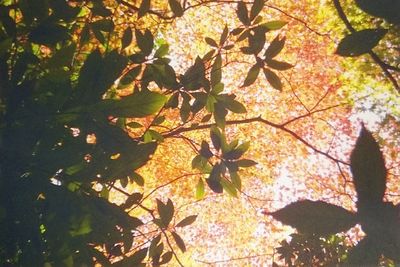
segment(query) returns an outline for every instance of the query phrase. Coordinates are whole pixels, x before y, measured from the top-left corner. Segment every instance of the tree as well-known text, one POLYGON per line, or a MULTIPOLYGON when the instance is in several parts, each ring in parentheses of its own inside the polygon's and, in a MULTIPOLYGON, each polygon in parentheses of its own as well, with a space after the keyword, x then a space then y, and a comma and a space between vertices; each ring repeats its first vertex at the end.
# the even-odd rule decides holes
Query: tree
MULTIPOLYGON (((195 214, 180 217, 174 194, 156 198, 153 193, 184 177, 195 176, 197 185, 185 185, 195 189, 198 200, 204 198, 207 187, 217 195, 224 192, 236 198, 243 191, 241 176, 257 163, 248 156, 250 143, 243 135, 236 139, 230 127, 258 123, 283 132, 309 149, 338 164, 343 164, 337 157, 323 151, 297 132, 301 127, 296 125, 301 119, 325 112, 339 113, 330 104, 319 108, 319 103, 331 97, 331 88, 322 94, 316 91, 303 101, 294 93, 295 98, 282 97, 280 104, 302 106, 291 111, 292 117, 286 121, 280 112, 278 122, 256 115, 249 108, 252 102, 245 102, 240 91, 249 90, 262 79, 275 97, 285 95, 284 88, 291 81, 283 74, 294 66, 280 57, 288 39, 276 33, 287 24, 282 20, 265 20, 262 14, 268 7, 283 14, 280 9, 261 0, 250 2, 199 1, 195 4, 173 0, 167 2, 145 0, 135 3, 128 1, 69 1, 51 0, 38 2, 29 0, 9 1, 1 1, 0 21, 1 157, 1 199, 0 214, 1 234, 0 253, 3 265, 68 266, 100 264, 104 265, 139 266, 168 264, 174 257, 177 264, 184 265, 178 256, 178 249, 184 252, 186 248, 180 229, 193 223, 197 218, 195 214), (235 23, 221 23, 220 33, 200 38, 206 50, 199 56, 191 54, 193 60, 168 58, 169 51, 180 46, 178 42, 168 44, 162 36, 174 22, 190 12, 211 5, 222 5, 231 9, 235 23), (153 182, 150 171, 166 173, 167 166, 160 166, 154 158, 168 162, 170 158, 161 154, 170 139, 183 139, 187 147, 169 143, 183 154, 184 163, 193 165, 194 173, 184 174, 156 186, 150 186, 150 192, 129 189, 134 184, 144 188, 153 182), (246 62, 246 70, 240 80, 227 79, 222 72, 230 74, 229 67, 240 61, 246 62), (118 202, 112 197, 118 193, 123 199, 118 202), (183 61, 185 67, 176 66, 183 61), (230 89, 232 82, 236 89, 230 89), (197 135, 188 137, 183 134, 197 135)), ((384 34, 378 30, 379 35, 367 50, 372 49, 384 34)), ((313 122, 305 127, 319 129, 320 124, 313 122)), ((345 40, 353 47, 360 44, 345 40)))

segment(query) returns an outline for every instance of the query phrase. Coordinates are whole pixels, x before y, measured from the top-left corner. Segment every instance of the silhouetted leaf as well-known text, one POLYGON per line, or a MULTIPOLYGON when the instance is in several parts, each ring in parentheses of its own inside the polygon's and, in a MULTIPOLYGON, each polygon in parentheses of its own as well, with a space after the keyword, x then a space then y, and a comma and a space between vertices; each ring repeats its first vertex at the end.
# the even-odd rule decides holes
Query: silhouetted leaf
POLYGON ((210 80, 212 88, 213 87, 217 84, 220 83, 222 75, 222 59, 221 54, 217 54, 211 69, 210 80))
POLYGON ((161 256, 161 261, 158 263, 161 265, 165 264, 170 262, 173 256, 173 253, 170 251, 168 251, 161 256))
POLYGON ((243 1, 242 1, 238 2, 238 3, 236 12, 239 19, 244 25, 250 25, 250 21, 248 15, 248 11, 246 5, 243 1))
POLYGON ((379 241, 374 239, 367 236, 362 240, 353 248, 349 252, 348 259, 347 263, 351 265, 364 266, 378 266, 379 259, 381 256, 382 250, 379 246, 379 241))
POLYGON ((141 18, 142 17, 149 11, 151 2, 150 0, 142 0, 141 4, 139 8, 138 14, 138 18, 141 18))
POLYGON ((208 37, 205 37, 205 39, 206 43, 213 47, 218 47, 218 46, 217 42, 213 39, 208 37))
POLYGON ((184 227, 190 225, 195 222, 195 221, 197 217, 197 215, 192 215, 190 216, 189 216, 180 221, 176 226, 177 227, 184 227))
POLYGON ((264 0, 254 0, 252 7, 250 11, 250 19, 251 21, 255 19, 256 17, 261 11, 264 5, 264 0))
POLYGON ((213 154, 210 150, 209 145, 206 141, 203 140, 201 144, 200 155, 207 159, 208 159, 213 156, 213 154))
POLYGON ((236 172, 230 172, 230 177, 233 185, 240 191, 242 186, 241 179, 238 173, 236 172))
POLYGON ((211 172, 209 176, 210 177, 206 179, 206 181, 210 189, 216 193, 221 193, 223 192, 223 188, 220 182, 221 177, 219 176, 221 175, 220 170, 220 164, 219 166, 218 164, 213 167, 211 172))
POLYGON ((140 186, 144 186, 144 180, 142 176, 135 172, 134 173, 130 175, 130 177, 134 182, 140 186))
POLYGON ((282 91, 283 86, 281 81, 279 77, 272 71, 267 68, 263 68, 263 71, 265 76, 267 80, 271 85, 274 88, 280 91, 282 91))
POLYGON ((140 73, 142 69, 141 65, 137 65, 139 66, 136 66, 130 70, 121 78, 120 83, 122 85, 127 85, 131 84, 140 73))
MULTIPOLYGON (((220 37, 219 45, 223 45, 227 39, 229 32, 227 25, 225 25, 225 26, 222 33, 220 37)), ((226 47, 225 48, 226 50, 226 47)))
POLYGON ((173 217, 174 213, 174 207, 172 202, 169 198, 168 200, 166 204, 165 204, 161 201, 158 198, 157 201, 157 209, 164 227, 167 227, 171 221, 173 217))
POLYGON ((400 2, 396 0, 375 1, 373 0, 355 0, 356 4, 364 11, 369 14, 373 16, 380 17, 386 19, 388 22, 400 25, 400 2))
POLYGON ((294 66, 288 63, 279 61, 272 59, 268 59, 267 61, 266 59, 267 66, 276 70, 287 70, 293 67, 294 66))
POLYGON ((375 47, 388 31, 385 29, 366 29, 364 30, 358 31, 347 36, 342 39, 339 44, 336 51, 337 54, 346 57, 352 57, 361 55, 370 51, 375 47))
POLYGON ((357 204, 377 203, 381 202, 386 188, 386 177, 387 173, 383 157, 378 145, 371 133, 363 126, 354 148, 350 157, 351 163, 351 170, 358 198, 357 204))
POLYGON ((242 87, 246 87, 254 83, 256 80, 258 76, 260 70, 260 66, 259 68, 258 64, 256 64, 252 66, 248 72, 244 82, 241 86, 242 87))
POLYGON ((281 40, 279 37, 279 35, 275 37, 266 50, 264 54, 266 58, 266 59, 270 59, 274 57, 280 53, 284 46, 284 44, 286 39, 284 36, 281 40))
POLYGON ((249 159, 242 159, 237 161, 237 165, 240 167, 251 167, 258 164, 257 163, 257 162, 254 161, 249 159))
POLYGON ((130 45, 132 41, 132 39, 133 37, 131 28, 128 26, 124 31, 121 41, 122 45, 122 49, 123 49, 130 45))
POLYGON ((324 235, 337 233, 348 230, 350 228, 356 223, 356 215, 338 206, 321 201, 302 200, 290 204, 277 211, 270 213, 274 218, 297 229, 300 233, 324 235))
POLYGON ((135 33, 137 44, 140 49, 145 56, 147 56, 152 52, 154 43, 154 38, 151 32, 150 32, 147 28, 143 34, 139 29, 138 31, 136 28, 135 33))
POLYGON ((169 5, 172 11, 176 17, 180 17, 183 16, 184 12, 184 11, 179 1, 175 0, 168 0, 169 5))
POLYGON ((182 238, 175 232, 171 232, 172 235, 177 245, 182 252, 185 252, 186 251, 186 247, 184 242, 182 238))
POLYGON ((63 41, 69 38, 69 36, 68 29, 64 26, 55 23, 43 22, 44 23, 40 24, 30 32, 29 37, 30 41, 34 43, 46 45, 54 45, 61 41, 63 41))

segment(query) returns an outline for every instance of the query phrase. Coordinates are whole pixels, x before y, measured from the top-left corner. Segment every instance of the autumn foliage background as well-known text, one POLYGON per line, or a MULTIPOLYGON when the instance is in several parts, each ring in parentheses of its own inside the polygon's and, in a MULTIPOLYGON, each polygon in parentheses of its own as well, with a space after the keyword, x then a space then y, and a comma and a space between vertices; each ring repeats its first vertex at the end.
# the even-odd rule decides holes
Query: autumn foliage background
MULTIPOLYGON (((297 200, 307 199, 324 201, 355 212, 357 199, 350 170, 350 156, 363 122, 381 146, 388 172, 384 200, 398 204, 399 54, 399 16, 383 9, 376 13, 366 1, 164 1, 153 0, 125 1, 2 0, 0 4, 1 169, 0 258, 3 265, 40 266, 89 266, 93 265, 150 266, 255 266, 324 264, 331 262, 346 262, 348 251, 365 235, 359 225, 345 233, 318 238, 292 234, 295 230, 278 222, 270 214, 297 200)), ((394 0, 390 9, 396 10, 398 3, 394 0)), ((388 258, 382 264, 394 264, 388 258)))

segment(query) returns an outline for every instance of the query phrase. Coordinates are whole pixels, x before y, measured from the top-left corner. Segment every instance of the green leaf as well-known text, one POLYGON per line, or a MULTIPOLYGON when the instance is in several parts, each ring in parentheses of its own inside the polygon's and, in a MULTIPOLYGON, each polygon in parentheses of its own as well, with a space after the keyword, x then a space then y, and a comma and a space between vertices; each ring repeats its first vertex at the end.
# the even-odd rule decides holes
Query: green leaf
POLYGON ((389 22, 395 24, 400 25, 400 12, 399 14, 400 6, 400 2, 396 0, 379 1, 365 0, 357 0, 355 1, 359 8, 363 10, 365 12, 373 16, 383 18, 389 22))
POLYGON ((388 31, 385 29, 366 29, 364 30, 358 31, 347 36, 342 39, 339 44, 335 53, 341 56, 348 57, 353 57, 361 55, 370 51, 375 47, 388 31))
POLYGON ((186 247, 184 242, 182 238, 175 232, 171 232, 172 235, 177 245, 182 252, 185 252, 186 251, 186 247))
POLYGON ((358 198, 357 205, 367 205, 370 203, 381 203, 386 189, 386 180, 387 172, 382 153, 372 134, 363 126, 350 158, 351 164, 350 166, 358 198))
POLYGON ((221 82, 222 72, 222 59, 221 54, 217 54, 217 55, 212 66, 211 71, 210 79, 211 85, 212 87, 221 82))
POLYGON ((248 16, 248 12, 246 4, 242 1, 238 2, 238 3, 236 12, 239 19, 243 24, 247 26, 250 25, 250 21, 248 16))
POLYGON ((93 231, 92 230, 91 224, 92 225, 91 215, 87 214, 83 216, 84 217, 79 219, 75 218, 72 218, 72 220, 70 223, 70 228, 69 232, 71 236, 75 237, 76 236, 85 235, 93 231))
POLYGON ((281 222, 296 228, 301 233, 310 234, 325 235, 338 233, 347 230, 357 223, 356 215, 351 212, 338 206, 321 201, 302 200, 290 204, 279 210, 268 214, 281 222))
POLYGON ((210 96, 207 96, 206 105, 206 110, 209 112, 214 112, 215 108, 215 105, 217 102, 216 98, 212 95, 208 95, 210 96))
POLYGON ((180 221, 176 226, 177 227, 184 227, 190 225, 195 222, 195 219, 196 221, 198 215, 192 215, 190 216, 189 216, 180 221))
POLYGON ((287 23, 288 22, 277 20, 276 21, 272 21, 264 23, 259 26, 261 26, 267 29, 268 30, 276 30, 280 29, 286 25, 287 23))
POLYGON ((244 82, 241 86, 241 87, 245 87, 249 86, 255 82, 258 76, 260 69, 259 65, 258 64, 254 64, 249 70, 246 77, 244 82))
POLYGON ((255 19, 256 17, 261 11, 264 6, 264 0, 254 0, 252 7, 250 11, 250 19, 251 21, 255 19))
POLYGON ((127 127, 134 128, 142 128, 143 126, 143 125, 137 122, 128 122, 130 123, 126 124, 127 127))
POLYGON ((243 159, 236 161, 236 162, 239 167, 245 167, 243 168, 250 167, 257 165, 258 163, 252 160, 248 159, 243 159))
POLYGON ((174 94, 169 98, 167 104, 166 102, 165 108, 177 108, 179 103, 179 93, 176 93, 174 94))
POLYGON ((133 36, 132 33, 132 29, 128 26, 124 31, 121 41, 122 46, 121 48, 123 49, 130 45, 132 41, 133 36))
POLYGON ((164 95, 146 90, 147 91, 140 91, 124 97, 119 100, 110 99, 106 99, 97 104, 93 106, 93 110, 101 111, 112 116, 117 117, 134 117, 138 118, 143 117, 157 113, 162 107, 166 101, 166 97, 164 95))
POLYGON ((275 60, 271 59, 267 59, 269 60, 266 60, 267 66, 276 70, 280 70, 282 71, 287 70, 294 67, 292 65, 288 63, 275 60))
POLYGON ((151 1, 149 0, 142 0, 141 4, 138 11, 138 18, 140 18, 144 16, 150 9, 151 1))
POLYGON ((115 26, 112 20, 108 19, 102 19, 91 23, 92 30, 95 31, 99 31, 106 32, 108 33, 113 31, 115 26))
POLYGON ((242 183, 241 184, 241 179, 238 173, 236 172, 230 172, 230 177, 233 185, 240 191, 241 191, 242 183))
POLYGON ((195 196, 197 200, 203 199, 204 195, 205 195, 205 191, 203 179, 201 178, 199 178, 199 180, 196 186, 196 192, 195 196))
POLYGON ((238 194, 235 185, 229 181, 223 178, 220 181, 220 183, 225 191, 230 195, 237 198, 238 196, 238 194))
POLYGON ((282 91, 283 86, 281 81, 279 77, 272 71, 267 68, 263 68, 263 71, 265 76, 267 80, 273 88, 278 89, 276 90, 282 91))
POLYGON ((184 12, 184 11, 179 1, 175 0, 168 0, 169 5, 172 11, 176 17, 180 17, 183 16, 184 12))
POLYGON ((154 38, 151 32, 147 29, 145 30, 144 35, 140 30, 136 29, 135 28, 135 33, 137 44, 140 49, 145 56, 148 56, 152 52, 154 44, 154 38))
POLYGON ((226 118, 226 114, 227 116, 228 112, 223 103, 217 102, 214 106, 214 113, 213 111, 214 119, 215 121, 217 126, 223 129, 225 128, 226 118))
POLYGON ((271 59, 279 54, 283 48, 285 43, 286 38, 284 36, 281 40, 279 37, 279 35, 275 37, 266 50, 264 54, 266 58, 267 59, 271 59))
POLYGON ((161 58, 167 55, 169 51, 169 45, 167 44, 161 44, 159 48, 156 51, 154 55, 154 57, 159 58, 161 58))
POLYGON ((168 226, 172 219, 174 214, 174 207, 172 202, 169 198, 166 204, 164 204, 161 200, 157 199, 157 209, 160 216, 160 218, 164 227, 168 227, 168 226))

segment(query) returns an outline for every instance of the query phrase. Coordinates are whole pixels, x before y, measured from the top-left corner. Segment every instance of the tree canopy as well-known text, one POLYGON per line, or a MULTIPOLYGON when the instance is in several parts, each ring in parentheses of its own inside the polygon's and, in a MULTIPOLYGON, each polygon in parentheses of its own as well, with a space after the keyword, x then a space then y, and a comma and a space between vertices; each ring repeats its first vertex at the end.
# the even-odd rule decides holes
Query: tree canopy
POLYGON ((231 266, 257 265, 322 266, 329 264, 365 264, 393 266, 400 261, 398 154, 399 150, 400 32, 399 1, 344 0, 314 1, 134 0, 0 0, 0 222, 0 262, 2 266, 200 266, 212 264, 231 266))

